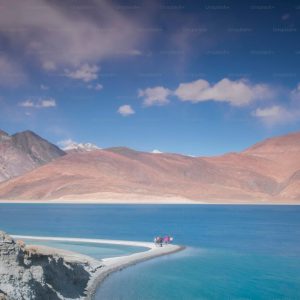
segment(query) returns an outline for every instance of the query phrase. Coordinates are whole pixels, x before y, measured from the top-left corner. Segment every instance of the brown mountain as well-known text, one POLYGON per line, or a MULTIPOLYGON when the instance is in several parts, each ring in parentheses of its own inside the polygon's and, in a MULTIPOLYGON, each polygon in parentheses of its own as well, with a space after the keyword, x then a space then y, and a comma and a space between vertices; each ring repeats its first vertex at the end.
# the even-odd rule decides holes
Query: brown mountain
POLYGON ((62 150, 30 131, 26 131, 19 133, 17 133, 11 136, 0 129, 0 182, 24 174, 33 169, 49 162, 56 158, 65 154, 62 150))
POLYGON ((126 148, 112 148, 80 153, 70 153, 32 171, 24 175, 0 184, 0 199, 72 199, 123 200, 133 199, 140 200, 147 199, 151 200, 170 199, 191 199, 196 201, 223 202, 300 202, 300 132, 266 140, 251 147, 240 153, 231 153, 216 157, 191 157, 175 154, 157 154, 141 152, 126 148))

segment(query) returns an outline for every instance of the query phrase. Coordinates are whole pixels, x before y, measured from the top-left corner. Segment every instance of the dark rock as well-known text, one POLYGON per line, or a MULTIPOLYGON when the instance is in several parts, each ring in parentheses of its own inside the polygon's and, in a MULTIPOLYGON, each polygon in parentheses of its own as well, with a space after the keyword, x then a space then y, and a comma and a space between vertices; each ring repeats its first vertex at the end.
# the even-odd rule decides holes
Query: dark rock
POLYGON ((0 231, 0 299, 29 300, 41 299, 45 300, 68 299, 82 299, 85 295, 85 289, 90 278, 89 266, 85 263, 70 261, 56 255, 47 255, 34 251, 30 248, 26 248, 25 244, 16 242, 8 235, 0 231))

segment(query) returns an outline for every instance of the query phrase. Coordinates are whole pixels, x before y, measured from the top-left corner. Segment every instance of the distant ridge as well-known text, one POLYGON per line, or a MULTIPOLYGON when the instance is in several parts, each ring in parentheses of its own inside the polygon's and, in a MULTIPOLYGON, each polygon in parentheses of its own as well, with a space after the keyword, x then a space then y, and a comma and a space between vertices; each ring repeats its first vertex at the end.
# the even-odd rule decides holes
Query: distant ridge
MULTIPOLYGON (((268 139, 249 148, 239 153, 230 153, 214 157, 191 157, 178 154, 164 153, 158 154, 138 151, 124 147, 117 147, 93 151, 73 152, 63 156, 35 169, 28 173, 0 184, 0 199, 34 200, 53 199, 70 200, 74 199, 89 200, 125 201, 129 199, 136 199, 141 202, 145 199, 155 199, 158 203, 166 199, 183 199, 203 202, 234 203, 300 203, 300 132, 268 139)), ((23 142, 26 147, 31 143, 23 142)))
POLYGON ((275 137, 273 138, 269 138, 250 147, 243 152, 247 153, 251 153, 255 154, 264 153, 271 152, 269 153, 279 152, 290 151, 288 152, 295 151, 299 151, 300 145, 300 132, 294 132, 289 134, 275 137))

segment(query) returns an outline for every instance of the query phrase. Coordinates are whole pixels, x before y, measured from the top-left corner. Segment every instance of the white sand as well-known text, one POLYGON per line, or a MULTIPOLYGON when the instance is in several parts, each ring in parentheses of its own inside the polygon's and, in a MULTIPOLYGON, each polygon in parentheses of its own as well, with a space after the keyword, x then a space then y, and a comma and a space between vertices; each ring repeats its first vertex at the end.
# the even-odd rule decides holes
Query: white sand
POLYGON ((41 241, 52 241, 73 242, 85 243, 106 244, 119 245, 130 246, 143 247, 151 249, 157 247, 153 244, 155 243, 148 242, 130 241, 118 240, 98 239, 77 238, 57 237, 48 237, 42 236, 44 237, 36 236, 35 236, 13 235, 10 235, 15 239, 25 239, 41 241))

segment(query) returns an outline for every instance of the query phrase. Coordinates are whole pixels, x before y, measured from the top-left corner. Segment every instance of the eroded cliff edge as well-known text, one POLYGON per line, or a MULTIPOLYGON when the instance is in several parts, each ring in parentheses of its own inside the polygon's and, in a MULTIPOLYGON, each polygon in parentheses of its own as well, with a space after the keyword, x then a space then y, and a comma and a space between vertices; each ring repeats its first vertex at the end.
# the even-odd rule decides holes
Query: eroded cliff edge
POLYGON ((73 255, 69 252, 58 253, 53 249, 45 247, 39 247, 27 246, 20 241, 16 241, 0 230, 0 299, 28 300, 39 299, 47 300, 66 299, 84 299, 86 295, 86 288, 91 277, 102 266, 100 262, 91 260, 84 256, 73 255))

